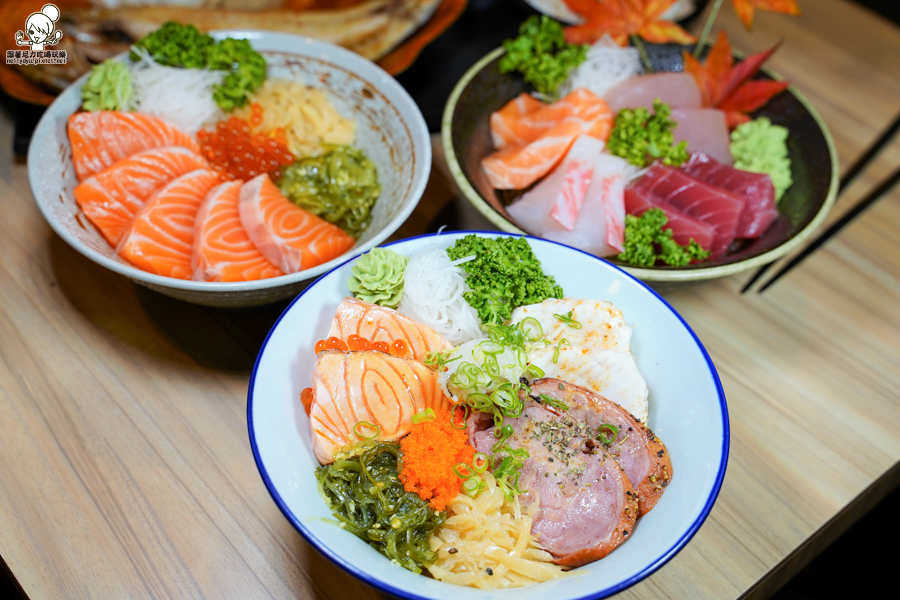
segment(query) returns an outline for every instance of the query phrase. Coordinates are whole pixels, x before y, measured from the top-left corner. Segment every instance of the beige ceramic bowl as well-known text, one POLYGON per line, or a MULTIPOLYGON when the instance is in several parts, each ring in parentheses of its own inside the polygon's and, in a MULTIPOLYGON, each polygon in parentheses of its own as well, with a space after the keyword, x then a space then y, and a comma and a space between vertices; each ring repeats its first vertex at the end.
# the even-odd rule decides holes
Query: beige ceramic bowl
POLYGON ((29 178, 35 200, 48 223, 67 243, 92 260, 145 286, 178 299, 210 306, 235 307, 265 304, 295 295, 314 279, 351 257, 362 253, 384 241, 405 221, 422 196, 431 169, 431 150, 429 132, 420 111, 406 91, 389 75, 373 63, 335 45, 298 36, 267 32, 232 31, 215 33, 216 37, 244 37, 267 58, 269 77, 302 80, 305 84, 326 89, 337 110, 357 122, 357 144, 376 163, 383 193, 374 207, 372 224, 351 250, 334 260, 298 273, 255 282, 215 283, 186 281, 155 275, 139 270, 121 259, 79 210, 72 192, 76 184, 66 126, 67 118, 80 108, 80 90, 86 75, 63 92, 47 110, 34 132, 28 156, 29 178))
MULTIPOLYGON (((807 100, 792 87, 787 92, 779 94, 753 116, 765 116, 790 130, 788 147, 792 164, 793 185, 779 202, 779 218, 759 239, 747 242, 714 261, 682 268, 668 267, 639 268, 609 260, 641 280, 659 282, 681 282, 716 278, 735 274, 776 260, 799 246, 821 226, 834 203, 838 188, 838 161, 833 141, 827 127, 807 100)), ((506 212, 504 201, 489 184, 481 166, 481 159, 493 151, 489 128, 489 115, 520 93, 529 90, 517 74, 500 74, 496 64, 505 51, 501 48, 490 53, 473 66, 456 85, 446 105, 442 123, 442 141, 451 174, 468 201, 497 228, 508 233, 529 233, 519 228, 506 212)), ((681 70, 681 47, 671 44, 657 46, 649 44, 648 51, 656 71, 681 70)), ((768 74, 760 77, 778 77, 768 74)))

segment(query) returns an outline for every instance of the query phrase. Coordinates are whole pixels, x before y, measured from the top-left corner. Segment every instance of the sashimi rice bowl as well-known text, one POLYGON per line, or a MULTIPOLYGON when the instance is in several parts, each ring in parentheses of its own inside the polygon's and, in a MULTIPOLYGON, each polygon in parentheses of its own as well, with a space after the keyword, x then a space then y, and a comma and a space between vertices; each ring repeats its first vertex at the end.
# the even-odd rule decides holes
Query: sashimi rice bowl
POLYGON ((326 275, 296 299, 278 322, 261 350, 250 386, 248 412, 251 441, 260 471, 278 505, 311 543, 343 567, 389 593, 414 598, 475 598, 483 590, 517 588, 522 597, 600 597, 618 591, 654 571, 686 544, 711 509, 723 477, 728 445, 727 409, 714 367, 690 328, 657 295, 621 271, 592 256, 552 242, 503 234, 458 233, 422 237, 374 249, 326 275))
POLYGON ((239 306, 272 301, 294 294, 308 281, 337 264, 380 243, 399 227, 420 199, 430 168, 430 143, 422 115, 406 92, 380 68, 345 49, 302 37, 264 32, 199 32, 194 26, 170 22, 135 43, 128 54, 98 64, 57 99, 38 124, 29 153, 29 174, 35 198, 50 224, 67 242, 98 263, 169 295, 204 304, 239 306))
POLYGON ((444 144, 452 174, 468 199, 492 222, 505 231, 529 234, 569 245, 616 263, 642 279, 672 281, 709 278, 731 274, 778 258, 812 234, 833 204, 837 188, 837 160, 830 136, 812 108, 786 83, 759 72, 776 47, 736 61, 724 32, 704 57, 696 59, 689 48, 676 45, 619 46, 608 34, 589 44, 569 43, 560 24, 545 16, 524 22, 519 36, 478 62, 457 85, 446 106, 443 125, 444 144))

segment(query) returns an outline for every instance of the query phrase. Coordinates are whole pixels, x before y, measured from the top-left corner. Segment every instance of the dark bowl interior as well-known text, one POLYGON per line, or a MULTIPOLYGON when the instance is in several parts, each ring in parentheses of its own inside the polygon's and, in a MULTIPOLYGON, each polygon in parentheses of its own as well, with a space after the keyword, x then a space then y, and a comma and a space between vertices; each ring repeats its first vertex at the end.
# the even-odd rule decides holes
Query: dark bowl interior
MULTIPOLYGON (((677 269, 699 269, 738 262, 763 254, 787 242, 806 227, 823 207, 834 184, 832 159, 828 135, 804 103, 790 89, 772 98, 761 110, 754 113, 753 117, 767 116, 772 122, 789 128, 788 147, 794 184, 786 192, 778 204, 779 217, 759 239, 737 241, 727 254, 716 260, 677 269)), ((491 187, 481 167, 481 160, 493 151, 489 127, 489 115, 520 93, 533 91, 517 73, 500 74, 497 67, 498 58, 486 64, 471 80, 462 91, 452 116, 451 135, 453 149, 463 174, 475 190, 505 219, 521 229, 509 216, 504 207, 510 200, 506 192, 499 192, 491 187)), ((674 44, 646 45, 654 71, 683 71, 682 46, 674 44)), ((654 267, 653 270, 674 270, 674 267, 654 267)), ((756 77, 771 79, 769 75, 761 73, 756 77)))

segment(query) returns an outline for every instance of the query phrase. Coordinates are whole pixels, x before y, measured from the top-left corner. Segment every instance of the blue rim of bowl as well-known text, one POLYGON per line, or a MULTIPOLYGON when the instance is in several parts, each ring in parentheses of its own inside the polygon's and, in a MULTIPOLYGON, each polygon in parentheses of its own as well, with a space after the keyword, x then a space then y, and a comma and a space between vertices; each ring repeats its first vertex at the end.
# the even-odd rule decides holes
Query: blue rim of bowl
MULTIPOLYGON (((699 515, 675 544, 638 573, 626 580, 599 591, 573 600, 600 600, 624 590, 646 578, 664 565, 680 551, 693 537, 707 518, 719 495, 727 467, 730 445, 730 424, 727 404, 723 388, 715 367, 708 353, 696 334, 679 313, 664 299, 645 283, 617 266, 588 253, 556 242, 530 236, 491 231, 467 230, 446 232, 449 234, 481 234, 493 236, 522 237, 556 245, 585 255, 619 271, 638 284, 670 310, 692 337, 704 357, 717 390, 722 416, 723 432, 721 460, 711 493, 699 515)), ((260 362, 271 336, 283 318, 305 294, 331 273, 357 258, 353 257, 320 276, 294 299, 276 320, 261 347, 254 365, 249 384, 247 403, 247 414, 250 443, 259 472, 271 496, 282 512, 308 543, 342 569, 369 585, 387 593, 409 600, 432 600, 427 596, 411 593, 374 578, 361 571, 330 550, 328 546, 307 530, 287 506, 272 482, 259 453, 253 423, 253 391, 260 362)), ((420 235, 389 243, 385 247, 422 238, 437 237, 439 233, 420 235)))

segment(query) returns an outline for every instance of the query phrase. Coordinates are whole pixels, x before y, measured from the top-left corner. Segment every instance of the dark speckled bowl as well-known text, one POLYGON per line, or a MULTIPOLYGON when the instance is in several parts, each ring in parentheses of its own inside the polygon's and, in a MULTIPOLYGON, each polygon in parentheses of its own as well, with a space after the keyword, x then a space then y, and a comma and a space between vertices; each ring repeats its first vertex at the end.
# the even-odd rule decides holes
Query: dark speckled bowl
MULTIPOLYGON (((790 130, 788 145, 792 166, 793 184, 778 204, 780 216, 760 239, 743 242, 721 258, 698 265, 679 268, 669 267, 635 268, 610 260, 643 280, 672 282, 710 279, 734 274, 768 263, 792 251, 819 228, 834 203, 838 187, 838 161, 832 138, 825 124, 803 96, 792 87, 787 92, 779 94, 753 116, 764 116, 790 130)), ((479 162, 493 151, 489 128, 489 115, 520 93, 531 89, 518 74, 500 74, 496 65, 503 52, 502 47, 490 53, 472 67, 457 84, 446 105, 442 125, 443 144, 451 172, 467 199, 500 230, 513 233, 529 233, 516 226, 507 213, 501 198, 488 182, 479 162)), ((648 53, 656 71, 682 71, 681 45, 648 45, 648 53)), ((758 77, 778 77, 770 73, 758 77)))

